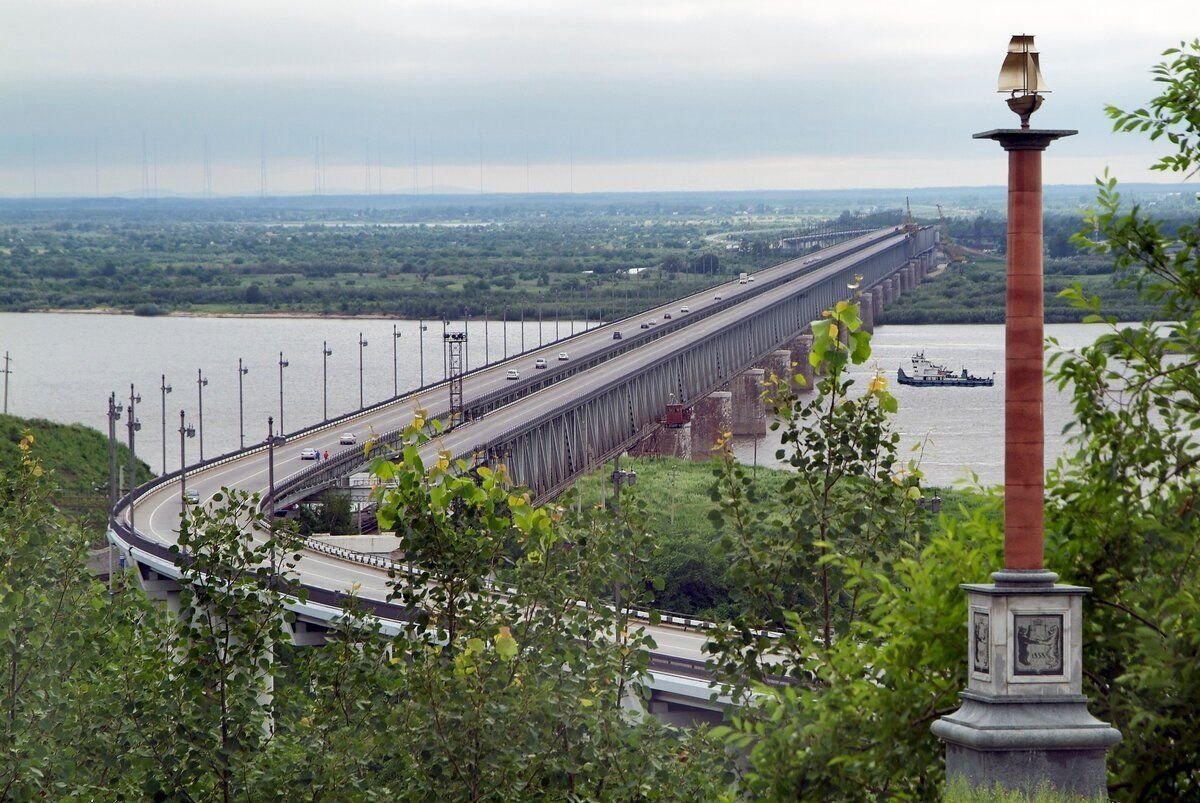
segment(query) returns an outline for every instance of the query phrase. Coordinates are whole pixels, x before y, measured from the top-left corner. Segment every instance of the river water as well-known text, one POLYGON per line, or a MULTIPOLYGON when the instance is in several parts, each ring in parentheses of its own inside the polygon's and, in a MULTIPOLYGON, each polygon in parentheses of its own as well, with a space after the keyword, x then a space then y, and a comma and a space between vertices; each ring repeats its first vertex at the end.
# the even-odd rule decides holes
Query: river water
MULTIPOLYGON (((872 358, 862 366, 852 366, 851 375, 857 382, 852 392, 861 392, 876 370, 883 371, 899 407, 894 423, 901 436, 899 455, 904 462, 919 458, 926 484, 944 486, 972 481, 972 472, 983 485, 1003 484, 1004 325, 899 325, 878 327, 872 339, 872 358), (909 369, 912 355, 922 351, 933 362, 956 372, 965 367, 974 376, 996 375, 994 387, 953 387, 931 388, 903 386, 897 382, 897 368, 909 369)), ((1067 445, 1062 430, 1072 418, 1070 396, 1047 383, 1045 393, 1046 467, 1051 467, 1067 445)), ((742 462, 779 466, 774 456, 780 447, 779 432, 769 432, 765 438, 738 438, 733 451, 742 462)), ((1045 327, 1047 336, 1056 338, 1063 348, 1077 348, 1093 342, 1102 332, 1101 326, 1081 324, 1050 324, 1045 327)))
MULTIPOLYGON (((113 390, 127 406, 131 382, 142 399, 138 407, 137 453, 157 471, 163 467, 162 375, 173 390, 166 397, 166 469, 179 467, 179 410, 185 409, 189 423, 199 425, 197 369, 203 370, 204 454, 209 458, 239 445, 238 358, 248 369, 243 382, 246 444, 261 441, 266 437, 267 416, 279 416, 280 351, 289 364, 283 371, 285 428, 291 431, 322 419, 322 344, 328 343, 328 410, 331 417, 357 409, 359 398, 359 334, 369 343, 363 350, 363 399, 368 405, 393 395, 393 341, 396 348, 396 383, 401 391, 421 385, 421 351, 426 384, 442 378, 441 322, 429 321, 422 337, 419 322, 366 319, 137 317, 125 315, 0 313, 0 351, 10 351, 9 413, 85 425, 107 432, 107 398, 113 390), (393 340, 393 325, 402 337, 393 340)), ((983 484, 1002 483, 1003 397, 1003 327, 999 325, 881 326, 874 335, 872 360, 853 372, 862 387, 876 365, 885 372, 900 407, 896 420, 906 460, 913 445, 923 448, 921 466, 930 484, 947 485, 976 473, 983 484), (992 388, 912 388, 896 384, 896 369, 921 350, 934 362, 980 375, 997 374, 992 388)), ((500 322, 470 321, 469 365, 480 366, 487 355, 493 362, 504 354, 506 332, 500 322)), ((1070 418, 1070 400, 1047 385, 1046 406, 1047 461, 1050 465, 1065 445, 1061 431, 1070 418)), ((734 450, 745 463, 775 464, 778 435, 770 432, 765 439, 739 439, 734 450)), ((1090 343, 1101 330, 1086 324, 1047 325, 1047 332, 1068 347, 1090 343)), ((507 323, 508 354, 521 350, 521 323, 507 323)), ((538 345, 538 321, 524 323, 525 348, 538 345)), ((542 342, 555 339, 555 322, 541 323, 542 342)), ((198 457, 198 438, 187 442, 189 464, 198 457)), ((570 333, 572 322, 557 324, 562 337, 570 333)), ((127 440, 124 416, 118 424, 121 441, 127 440)))

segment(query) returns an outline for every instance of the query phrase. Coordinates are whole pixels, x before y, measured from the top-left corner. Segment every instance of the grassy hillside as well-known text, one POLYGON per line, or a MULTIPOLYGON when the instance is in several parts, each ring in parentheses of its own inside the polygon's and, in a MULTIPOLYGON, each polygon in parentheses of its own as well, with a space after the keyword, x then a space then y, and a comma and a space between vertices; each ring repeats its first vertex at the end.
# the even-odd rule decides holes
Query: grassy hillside
MULTIPOLYGON (((656 594, 655 606, 663 610, 709 618, 725 616, 737 607, 720 546, 721 533, 709 518, 709 513, 718 508, 710 493, 715 481, 712 462, 698 462, 658 457, 622 458, 621 469, 637 471, 637 483, 622 490, 622 500, 644 499, 650 515, 649 530, 655 534, 659 550, 652 562, 651 573, 664 581, 664 589, 656 594)), ((611 503, 612 491, 611 475, 612 467, 610 463, 578 479, 574 489, 578 492, 577 503, 588 506, 611 503)), ((752 476, 769 511, 782 505, 780 489, 791 471, 760 467, 752 476)), ((926 496, 941 495, 945 511, 954 511, 961 505, 971 507, 979 502, 970 491, 926 488, 926 496)))
MULTIPOLYGON (((18 464, 19 456, 18 443, 26 431, 34 436, 34 454, 49 474, 56 504, 62 511, 98 537, 103 533, 106 520, 108 469, 108 444, 106 435, 82 425, 63 425, 40 419, 25 419, 13 416, 0 415, 0 473, 8 473, 18 464)), ((154 476, 144 462, 138 461, 138 482, 146 481, 154 476)), ((127 448, 119 446, 119 464, 127 466, 129 457, 127 448)))

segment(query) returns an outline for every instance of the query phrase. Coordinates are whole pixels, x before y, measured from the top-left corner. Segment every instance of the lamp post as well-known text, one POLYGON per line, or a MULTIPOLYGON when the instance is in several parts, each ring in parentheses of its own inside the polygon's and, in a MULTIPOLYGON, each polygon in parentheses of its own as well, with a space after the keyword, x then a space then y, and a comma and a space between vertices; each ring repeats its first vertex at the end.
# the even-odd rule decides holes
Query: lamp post
POLYGON ((323 420, 328 420, 327 399, 327 363, 328 357, 332 355, 332 350, 327 346, 327 341, 323 341, 322 353, 323 363, 323 420))
POLYGON ((279 415, 280 425, 279 429, 282 433, 284 426, 284 369, 290 365, 288 361, 284 359, 282 350, 279 354, 278 366, 279 364, 279 401, 280 411, 279 415))
POLYGON ((398 396, 398 364, 397 349, 398 341, 402 338, 402 333, 397 330, 397 326, 393 323, 393 339, 392 343, 393 349, 393 397, 398 396))
POLYGON ((129 457, 129 485, 130 489, 129 516, 130 530, 134 531, 134 503, 136 499, 136 490, 137 486, 136 471, 135 435, 142 427, 136 416, 136 404, 141 403, 141 396, 135 393, 134 386, 131 382, 127 421, 129 457))
POLYGON ((199 443, 199 459, 202 463, 204 459, 204 453, 203 448, 204 444, 203 431, 203 389, 208 383, 208 379, 203 377, 202 370, 198 369, 197 375, 198 395, 198 421, 199 443))
POLYGON ((244 367, 242 358, 239 357, 238 378, 239 418, 239 448, 245 449, 244 426, 243 378, 248 372, 248 368, 244 367))
POLYGON ((180 486, 181 500, 185 514, 187 507, 186 478, 185 438, 192 438, 196 436, 196 431, 194 427, 185 424, 185 411, 181 409, 179 414, 180 420, 179 432, 180 438, 180 486))
POLYGON ((161 377, 160 392, 161 390, 162 416, 162 456, 161 469, 163 474, 167 473, 166 460, 166 447, 165 442, 166 434, 166 415, 165 398, 167 394, 172 392, 172 387, 165 382, 165 373, 161 377))
MULTIPOLYGON (((631 470, 626 471, 620 468, 620 462, 621 454, 617 454, 614 458, 614 467, 611 477, 613 484, 613 509, 619 521, 620 514, 620 493, 623 486, 636 484, 637 478, 636 472, 631 470)), ((621 608, 621 585, 618 580, 614 589, 614 595, 615 609, 619 615, 621 608)))
POLYGON ((420 353, 419 357, 420 369, 420 384, 422 388, 425 385, 424 378, 424 349, 423 342, 424 334, 427 329, 427 327, 422 318, 419 322, 419 349, 420 353))
POLYGON ((1045 88, 1032 36, 1013 36, 1000 73, 999 91, 1010 93, 1007 104, 1021 119, 1021 128, 988 130, 973 137, 997 141, 1008 154, 1008 220, 1006 328, 1004 569, 993 573, 991 584, 963 584, 968 596, 969 671, 960 709, 935 721, 932 732, 946 743, 946 778, 990 793, 997 785, 1029 794, 1046 782, 1057 792, 1089 798, 1106 797, 1105 753, 1122 738, 1116 730, 1091 716, 1082 693, 1082 597, 1089 589, 1056 583, 1057 575, 1043 567, 1044 512, 1042 152, 1055 140, 1075 134, 1073 130, 1030 129, 1028 117, 1042 105, 1045 88))
POLYGON ((364 408, 363 377, 363 349, 368 345, 368 341, 364 339, 360 331, 358 340, 359 352, 359 379, 360 401, 360 410, 364 408))
POLYGON ((116 422, 120 419, 124 406, 116 401, 115 392, 111 392, 109 397, 107 417, 109 428, 109 508, 110 514, 116 503, 118 497, 117 476, 116 422))
POLYGON ((3 414, 8 415, 8 394, 9 378, 12 373, 10 365, 11 361, 9 352, 6 350, 4 358, 4 368, 2 372, 4 376, 3 409, 3 414))
POLYGON ((269 521, 272 532, 272 536, 270 556, 271 576, 271 583, 275 582, 276 559, 274 541, 274 531, 276 519, 275 514, 274 454, 275 446, 286 444, 286 438, 281 434, 275 436, 273 426, 273 418, 268 416, 268 435, 266 441, 268 449, 268 491, 267 498, 269 514, 269 521))

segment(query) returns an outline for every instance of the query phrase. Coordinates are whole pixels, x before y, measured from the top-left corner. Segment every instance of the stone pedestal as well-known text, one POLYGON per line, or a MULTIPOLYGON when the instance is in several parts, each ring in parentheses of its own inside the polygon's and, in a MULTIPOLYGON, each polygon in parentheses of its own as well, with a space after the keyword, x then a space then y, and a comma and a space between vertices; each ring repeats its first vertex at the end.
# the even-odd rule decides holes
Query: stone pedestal
POLYGON ((760 436, 766 434, 766 423, 765 406, 761 397, 763 380, 765 372, 760 368, 752 368, 733 378, 730 384, 732 395, 733 421, 733 434, 738 435, 749 435, 760 436))
POLYGON ((724 434, 732 431, 732 393, 728 391, 717 391, 702 399, 694 406, 691 427, 692 446, 691 453, 693 460, 702 461, 710 459, 715 445, 724 434))
POLYGON ((1122 738, 1115 729, 1089 715, 1082 689, 1082 596, 1091 589, 1055 584, 1056 574, 1042 570, 1007 570, 993 573, 994 584, 963 584, 968 596, 968 688, 961 693, 962 707, 932 724, 933 733, 946 743, 947 781, 963 779, 972 787, 990 791, 997 782, 1004 788, 1029 793, 1045 782, 1059 791, 1089 797, 1106 795, 1105 753, 1122 738))

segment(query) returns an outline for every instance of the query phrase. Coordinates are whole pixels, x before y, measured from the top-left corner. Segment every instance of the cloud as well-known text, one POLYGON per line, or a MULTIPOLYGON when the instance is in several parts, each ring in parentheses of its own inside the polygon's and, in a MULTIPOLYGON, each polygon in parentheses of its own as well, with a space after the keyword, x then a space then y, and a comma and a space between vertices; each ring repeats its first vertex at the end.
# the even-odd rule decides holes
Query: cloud
POLYGON ((255 176, 261 141, 275 164, 311 162, 319 136, 331 163, 352 171, 372 146, 388 161, 477 165, 481 157, 497 170, 532 163, 719 165, 819 158, 910 165, 912 183, 954 183, 952 160, 982 158, 969 132, 1011 123, 993 91, 1000 58, 1014 25, 1037 33, 1052 94, 1037 123, 1083 130, 1074 146, 1086 155, 1122 157, 1145 152, 1135 141, 1109 136, 1102 104, 1138 105, 1155 92, 1148 71, 1162 49, 1176 43, 1180 20, 1197 16, 1191 1, 1159 0, 1141 4, 1137 14, 1084 2, 979 4, 935 2, 726 2, 722 0, 469 2, 206 1, 192 4, 97 0, 9 0, 0 34, 0 68, 8 78, 0 89, 0 192, 22 192, 6 178, 20 175, 35 146, 45 170, 85 170, 80 191, 91 187, 96 150, 117 185, 140 179, 142 135, 146 134, 163 163, 192 164, 179 174, 196 175, 205 135, 224 159, 255 176))

